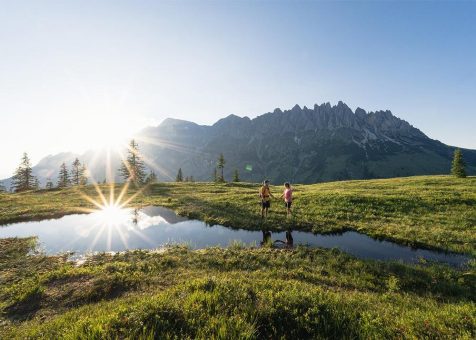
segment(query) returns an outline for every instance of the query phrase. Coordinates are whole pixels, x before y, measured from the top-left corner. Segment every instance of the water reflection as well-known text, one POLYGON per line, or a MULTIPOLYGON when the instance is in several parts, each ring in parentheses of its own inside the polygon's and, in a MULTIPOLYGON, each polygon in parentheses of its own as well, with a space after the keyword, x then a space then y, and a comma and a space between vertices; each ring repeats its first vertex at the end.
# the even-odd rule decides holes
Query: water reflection
POLYGON ((270 245, 272 244, 271 237, 271 233, 270 231, 262 230, 262 241, 260 243, 261 246, 270 245))
POLYGON ((0 238, 38 236, 40 243, 45 251, 51 254, 68 251, 73 251, 79 254, 100 251, 123 251, 129 249, 154 249, 169 244, 185 243, 194 249, 212 246, 226 247, 234 241, 239 241, 246 244, 256 244, 279 247, 292 248, 297 245, 306 245, 314 247, 337 248, 361 258, 385 260, 401 260, 407 262, 418 262, 420 258, 448 263, 452 265, 461 265, 467 261, 468 257, 461 255, 444 253, 421 249, 414 249, 386 241, 379 241, 353 231, 332 235, 318 235, 306 232, 288 230, 284 232, 274 232, 264 229, 260 231, 236 230, 217 225, 212 227, 203 222, 178 216, 171 210, 161 207, 152 206, 141 209, 107 209, 88 214, 65 216, 59 219, 11 224, 5 227, 0 227, 0 238))

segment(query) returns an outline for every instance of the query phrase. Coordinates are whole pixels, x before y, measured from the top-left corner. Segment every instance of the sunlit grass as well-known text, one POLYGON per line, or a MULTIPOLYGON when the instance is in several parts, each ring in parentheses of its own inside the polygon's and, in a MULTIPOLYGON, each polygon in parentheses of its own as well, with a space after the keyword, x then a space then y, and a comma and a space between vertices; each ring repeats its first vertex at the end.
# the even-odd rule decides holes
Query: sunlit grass
POLYGON ((26 256, 34 243, 27 239, 0 240, 0 338, 140 338, 145 334, 151 337, 192 338, 374 338, 473 338, 476 333, 475 276, 470 270, 460 271, 444 266, 409 265, 359 260, 335 250, 297 248, 292 251, 266 248, 250 249, 235 244, 227 249, 213 248, 195 251, 177 245, 162 252, 134 251, 115 255, 99 254, 90 258, 80 267, 56 257, 26 256))
MULTIPOLYGON (((272 230, 284 230, 289 227, 298 230, 308 230, 318 232, 333 232, 353 228, 372 236, 387 238, 402 243, 476 254, 476 178, 458 179, 447 176, 423 176, 415 177, 379 180, 338 182, 295 186, 294 218, 286 219, 284 205, 279 201, 273 201, 269 219, 263 224, 259 216, 258 184, 170 183, 159 183, 146 188, 141 192, 131 187, 119 185, 112 187, 118 199, 127 205, 161 205, 169 207, 184 215, 212 223, 248 229, 259 229, 263 226, 272 230)), ((0 223, 12 221, 49 217, 98 208, 78 193, 82 192, 101 205, 107 204, 110 200, 110 185, 98 185, 104 199, 93 186, 77 189, 15 194, 4 194, 0 202, 0 223)), ((282 187, 274 186, 272 192, 280 194, 282 187)))

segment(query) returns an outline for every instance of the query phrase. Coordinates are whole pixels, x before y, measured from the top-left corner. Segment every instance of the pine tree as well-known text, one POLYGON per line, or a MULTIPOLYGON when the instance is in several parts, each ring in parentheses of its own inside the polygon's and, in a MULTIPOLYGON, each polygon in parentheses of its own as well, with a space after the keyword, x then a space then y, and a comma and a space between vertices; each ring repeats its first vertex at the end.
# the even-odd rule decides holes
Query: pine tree
POLYGON ((47 178, 47 179, 45 187, 48 191, 49 190, 53 189, 54 185, 52 181, 51 182, 51 178, 47 178))
POLYGON ((219 182, 223 182, 225 181, 224 176, 224 168, 226 161, 225 161, 223 153, 221 153, 218 159, 217 166, 217 168, 221 170, 221 173, 219 178, 218 179, 219 182))
POLYGON ((213 171, 212 178, 213 182, 218 182, 218 174, 216 166, 213 171))
POLYGON ((239 174, 238 169, 235 169, 233 177, 233 182, 240 182, 239 174))
POLYGON ((176 182, 181 182, 183 181, 183 177, 182 170, 183 169, 179 168, 176 178, 176 182))
POLYGON ((154 171, 151 171, 147 177, 146 182, 148 184, 156 183, 157 181, 157 177, 154 171))
POLYGON ((60 171, 59 171, 57 187, 59 188, 63 188, 68 187, 71 183, 69 173, 65 163, 63 162, 60 167, 60 171))
POLYGON ((71 175, 71 183, 76 186, 81 185, 83 177, 84 177, 84 168, 81 164, 78 158, 76 158, 72 164, 71 175))
POLYGON ((33 189, 35 184, 35 176, 33 176, 30 161, 26 153, 24 153, 21 162, 14 175, 12 181, 12 191, 17 192, 33 189))
POLYGON ((36 176, 35 178, 33 188, 35 190, 39 190, 40 188, 40 182, 38 178, 36 176))
POLYGON ((144 183, 146 175, 145 172, 145 166, 140 154, 139 150, 138 145, 135 140, 131 140, 128 150, 128 155, 126 160, 124 161, 119 170, 120 176, 126 180, 130 180, 137 185, 141 185, 144 183))
POLYGON ((81 173, 80 183, 78 184, 82 185, 86 185, 88 181, 88 177, 87 176, 88 172, 87 168, 85 164, 84 163, 81 167, 80 173, 81 173))
POLYGON ((464 178, 466 177, 465 164, 462 154, 461 150, 460 149, 456 149, 454 153, 454 156, 452 164, 451 173, 454 176, 460 178, 464 178))

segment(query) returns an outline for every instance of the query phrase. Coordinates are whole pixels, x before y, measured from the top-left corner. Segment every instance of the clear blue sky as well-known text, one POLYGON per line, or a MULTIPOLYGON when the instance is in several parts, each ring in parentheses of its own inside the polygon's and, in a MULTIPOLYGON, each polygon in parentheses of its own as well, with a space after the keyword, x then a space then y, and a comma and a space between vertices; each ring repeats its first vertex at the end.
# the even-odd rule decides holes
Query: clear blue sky
POLYGON ((296 104, 311 106, 315 103, 344 101, 353 109, 359 106, 367 110, 389 109, 396 115, 407 120, 431 137, 452 145, 476 149, 476 2, 385 2, 197 1, 193 2, 121 1, 2 1, 0 13, 0 104, 2 159, 0 166, 0 178, 9 176, 18 163, 23 151, 28 151, 34 162, 48 154, 68 150, 80 152, 104 142, 105 137, 112 139, 151 124, 157 124, 166 117, 182 118, 209 125, 227 114, 255 116, 272 110, 276 107, 289 108, 296 104))

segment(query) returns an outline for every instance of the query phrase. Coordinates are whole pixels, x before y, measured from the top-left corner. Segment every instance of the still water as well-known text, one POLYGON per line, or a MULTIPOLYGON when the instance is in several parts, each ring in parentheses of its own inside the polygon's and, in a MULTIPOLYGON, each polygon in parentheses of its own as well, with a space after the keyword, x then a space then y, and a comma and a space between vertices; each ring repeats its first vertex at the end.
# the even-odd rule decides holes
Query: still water
POLYGON ((117 252, 132 249, 155 249, 166 245, 185 243, 195 249, 211 246, 227 246, 234 241, 259 245, 266 241, 281 247, 291 247, 301 244, 313 247, 338 248, 359 258, 383 260, 395 260, 414 263, 422 259, 446 263, 455 266, 462 266, 469 258, 463 255, 446 253, 422 249, 415 249, 387 241, 380 241, 353 231, 345 232, 341 234, 323 235, 308 232, 292 231, 291 233, 279 232, 274 233, 258 231, 237 230, 218 225, 210 226, 203 222, 178 216, 171 210, 162 207, 150 206, 142 209, 117 209, 113 208, 88 214, 68 215, 58 219, 10 224, 0 228, 0 238, 37 236, 42 250, 49 254, 72 251, 78 254, 107 251, 117 252))

